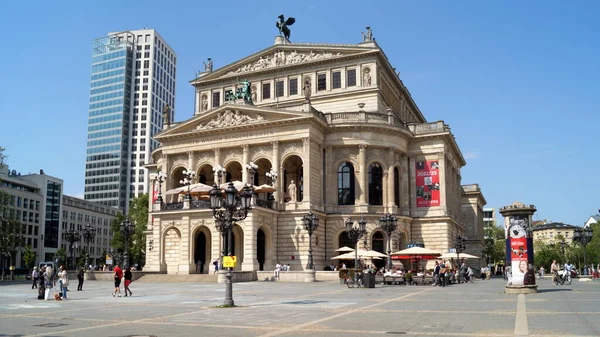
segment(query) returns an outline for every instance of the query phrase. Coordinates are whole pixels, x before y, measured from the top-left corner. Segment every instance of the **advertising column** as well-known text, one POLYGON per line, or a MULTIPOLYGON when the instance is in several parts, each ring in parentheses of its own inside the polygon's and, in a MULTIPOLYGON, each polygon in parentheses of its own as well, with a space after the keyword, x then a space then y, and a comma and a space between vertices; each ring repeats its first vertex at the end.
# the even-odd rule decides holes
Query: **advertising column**
POLYGON ((506 258, 511 270, 508 281, 508 285, 535 285, 535 280, 534 271, 529 267, 533 265, 533 240, 529 230, 530 222, 528 216, 510 216, 507 224, 506 233, 506 258))

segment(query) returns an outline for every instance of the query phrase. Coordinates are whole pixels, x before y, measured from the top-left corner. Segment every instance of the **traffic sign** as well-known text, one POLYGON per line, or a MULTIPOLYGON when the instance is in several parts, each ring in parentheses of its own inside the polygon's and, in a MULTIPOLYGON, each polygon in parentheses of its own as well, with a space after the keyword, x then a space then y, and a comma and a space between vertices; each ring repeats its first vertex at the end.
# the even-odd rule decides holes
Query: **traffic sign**
POLYGON ((232 268, 236 267, 236 263, 237 261, 236 256, 224 256, 223 259, 223 267, 228 268, 232 268))

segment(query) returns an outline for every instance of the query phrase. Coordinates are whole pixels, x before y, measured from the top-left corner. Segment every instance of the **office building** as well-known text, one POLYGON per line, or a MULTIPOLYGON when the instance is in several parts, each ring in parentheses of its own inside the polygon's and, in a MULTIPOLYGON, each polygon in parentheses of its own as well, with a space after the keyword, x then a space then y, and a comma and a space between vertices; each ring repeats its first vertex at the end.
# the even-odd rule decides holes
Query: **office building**
POLYGON ((131 199, 147 192, 147 170, 143 168, 151 153, 158 145, 153 136, 162 129, 163 119, 162 109, 169 104, 172 121, 175 110, 176 55, 173 50, 154 29, 144 29, 114 33, 94 40, 93 50, 86 159, 85 190, 84 199, 97 202, 126 211, 131 199))

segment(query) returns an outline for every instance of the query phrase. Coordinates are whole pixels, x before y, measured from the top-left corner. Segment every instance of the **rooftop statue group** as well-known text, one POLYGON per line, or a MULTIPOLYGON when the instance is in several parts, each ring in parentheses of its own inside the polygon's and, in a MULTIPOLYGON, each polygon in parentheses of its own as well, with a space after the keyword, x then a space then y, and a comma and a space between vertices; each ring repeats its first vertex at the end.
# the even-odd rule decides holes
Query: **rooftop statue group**
POLYGON ((280 19, 276 22, 276 26, 279 30, 280 35, 283 35, 285 39, 289 41, 290 36, 291 32, 288 26, 292 26, 295 22, 295 18, 289 16, 287 20, 284 20, 284 16, 283 14, 278 17, 280 19))

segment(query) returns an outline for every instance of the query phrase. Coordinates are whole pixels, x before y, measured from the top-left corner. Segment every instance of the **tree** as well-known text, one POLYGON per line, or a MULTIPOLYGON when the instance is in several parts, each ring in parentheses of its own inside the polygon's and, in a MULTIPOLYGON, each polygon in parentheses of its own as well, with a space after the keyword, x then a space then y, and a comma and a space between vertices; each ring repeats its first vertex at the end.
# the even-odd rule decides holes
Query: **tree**
MULTIPOLYGON (((66 263, 67 258, 67 254, 66 249, 61 247, 56 251, 55 256, 58 261, 58 265, 61 265, 66 263)), ((57 265, 56 267, 58 267, 57 265)))
POLYGON ((504 229, 499 226, 492 226, 487 230, 485 242, 485 247, 483 253, 486 259, 486 263, 495 263, 493 264, 503 263, 505 260, 505 238, 504 229))
POLYGON ((24 263, 26 268, 31 269, 34 267, 36 259, 36 253, 32 248, 32 247, 28 245, 25 249, 23 256, 24 263))
MULTIPOLYGON (((149 198, 147 194, 144 194, 132 200, 130 204, 129 214, 129 218, 134 227, 134 232, 129 238, 129 257, 132 264, 133 265, 137 264, 142 267, 145 263, 145 253, 146 243, 145 232, 147 227, 148 217, 148 206, 149 198)), ((121 213, 117 213, 117 214, 111 223, 111 228, 113 235, 111 245, 116 252, 124 252, 125 248, 125 238, 120 229, 121 223, 125 220, 125 216, 121 213)))
POLYGON ((25 228, 17 219, 3 218, 0 221, 0 255, 2 255, 2 267, 6 267, 5 263, 7 262, 11 265, 14 265, 17 249, 23 247, 25 240, 23 234, 25 232, 25 228))

